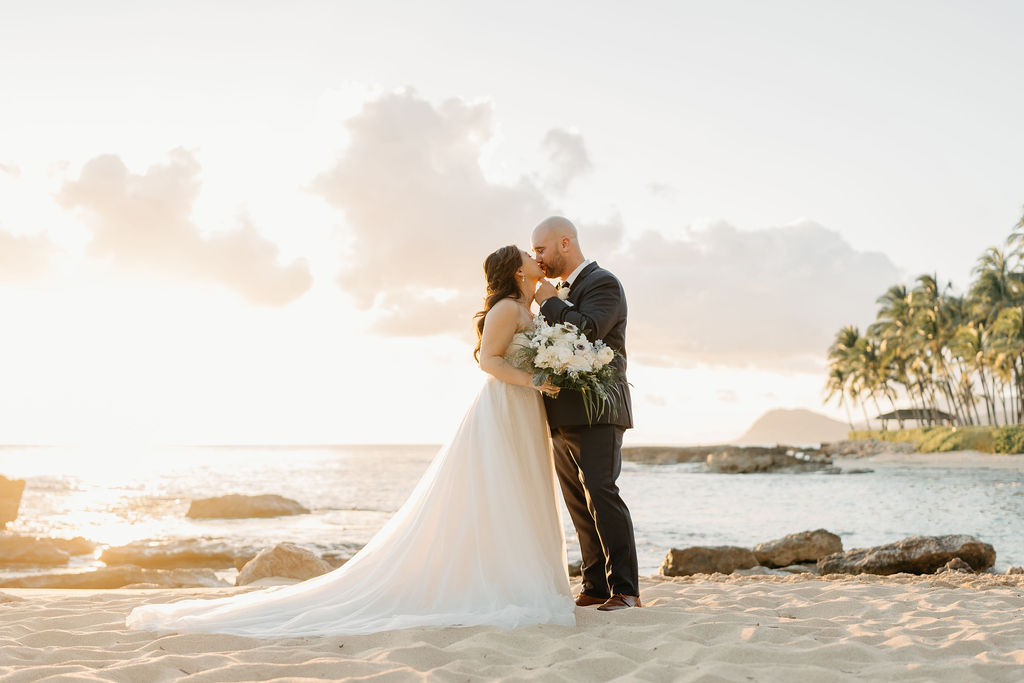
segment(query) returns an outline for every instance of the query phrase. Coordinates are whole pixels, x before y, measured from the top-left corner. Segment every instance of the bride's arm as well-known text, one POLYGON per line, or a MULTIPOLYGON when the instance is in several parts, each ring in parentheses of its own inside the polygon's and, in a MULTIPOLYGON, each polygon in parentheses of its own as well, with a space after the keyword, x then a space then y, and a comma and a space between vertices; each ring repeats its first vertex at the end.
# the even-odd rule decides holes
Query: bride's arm
POLYGON ((532 375, 511 365, 505 360, 504 355, 517 329, 520 317, 518 305, 511 300, 501 300, 487 312, 482 333, 479 365, 481 369, 500 380, 511 384, 533 387, 532 375))

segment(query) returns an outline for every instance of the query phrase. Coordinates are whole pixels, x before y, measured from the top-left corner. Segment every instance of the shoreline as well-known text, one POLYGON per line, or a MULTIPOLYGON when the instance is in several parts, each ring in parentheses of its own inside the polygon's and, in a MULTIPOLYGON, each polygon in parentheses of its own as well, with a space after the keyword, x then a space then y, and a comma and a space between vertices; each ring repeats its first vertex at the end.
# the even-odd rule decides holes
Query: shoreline
POLYGON ((939 467, 955 469, 964 468, 1006 469, 1011 470, 1024 471, 1024 454, 993 454, 972 450, 962 450, 960 451, 916 453, 882 452, 867 456, 835 456, 832 461, 838 466, 851 468, 874 465, 876 466, 939 467))
MULTIPOLYGON (((803 495, 810 486, 820 499, 820 491, 867 491, 876 489, 870 469, 882 484, 903 477, 956 481, 981 478, 987 486, 1020 482, 1024 466, 1024 456, 987 454, 973 450, 944 453, 883 453, 864 456, 832 456, 838 478, 813 473, 717 474, 704 472, 704 467, 667 468, 659 472, 659 465, 639 463, 639 467, 627 467, 627 474, 643 485, 644 500, 659 501, 686 489, 654 485, 676 476, 683 486, 717 486, 725 491, 750 490, 762 494, 777 481, 791 496, 803 495)), ((853 508, 850 515, 816 515, 816 509, 807 510, 788 524, 753 535, 710 533, 718 527, 696 524, 688 518, 678 520, 663 503, 659 514, 645 519, 649 540, 641 548, 641 568, 644 573, 655 573, 670 550, 699 546, 734 545, 750 548, 785 535, 822 527, 841 535, 846 550, 879 546, 912 536, 967 533, 993 545, 997 554, 996 572, 1023 564, 1022 547, 1004 513, 1000 522, 995 512, 988 518, 998 520, 989 525, 963 524, 963 513, 944 515, 942 524, 931 524, 932 516, 917 515, 905 523, 889 525, 886 535, 865 533, 874 522, 853 508)), ((228 536, 211 540, 200 534, 203 523, 198 523, 196 535, 151 539, 151 544, 169 559, 153 560, 142 548, 98 561, 99 549, 109 549, 101 543, 91 555, 74 555, 67 564, 25 563, 0 566, 3 581, 27 580, 19 585, 51 586, 157 584, 167 586, 213 585, 217 582, 190 578, 141 576, 146 571, 197 573, 207 569, 227 583, 235 583, 239 557, 255 555, 262 547, 249 550, 247 538, 228 536), (104 571, 124 565, 139 566, 139 577, 117 583, 95 573, 95 581, 60 575, 104 571), (222 556, 225 552, 236 556, 227 564, 222 556)), ((1000 488, 1006 504, 1006 510, 1021 510, 1020 486, 1000 488)), ((326 546, 302 536, 300 531, 281 539, 312 547, 321 554, 326 546)), ((287 518, 280 522, 253 519, 252 527, 297 524, 287 518)), ((45 540, 47 536, 8 529, 4 535, 45 540)), ((903 494, 899 487, 889 487, 888 494, 898 501, 903 494)), ((658 448, 654 455, 676 456, 675 450, 658 448)), ((342 558, 351 555, 358 546, 346 546, 346 556, 327 548, 342 558)), ((974 489, 977 495, 985 495, 989 488, 974 489)), ((246 522, 230 522, 240 527, 246 522)), ((578 553, 569 557, 578 561, 578 553)))

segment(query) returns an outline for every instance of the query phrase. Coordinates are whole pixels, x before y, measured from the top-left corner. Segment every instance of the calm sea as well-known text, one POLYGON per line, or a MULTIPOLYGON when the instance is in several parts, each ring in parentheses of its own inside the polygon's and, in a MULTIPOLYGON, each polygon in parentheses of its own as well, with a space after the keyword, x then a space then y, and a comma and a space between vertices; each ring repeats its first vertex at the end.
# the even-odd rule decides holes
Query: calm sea
MULTIPOLYGON (((402 503, 434 456, 437 446, 334 446, 326 447, 184 447, 153 449, 0 448, 0 475, 27 479, 19 519, 7 528, 18 533, 66 537, 80 535, 105 545, 121 545, 135 540, 212 539, 240 546, 265 546, 284 541, 313 544, 325 549, 365 543, 402 503), (255 494, 276 493, 303 503, 313 514, 269 519, 223 520, 189 520, 185 515, 191 499, 230 493, 255 494)), ((1024 470, 1012 469, 879 466, 873 473, 849 475, 797 474, 727 475, 704 473, 700 465, 641 465, 625 462, 619 484, 633 515, 642 574, 654 574, 669 548, 696 545, 752 545, 798 531, 823 527, 840 535, 846 548, 875 545, 918 534, 967 533, 992 544, 997 550, 997 570, 1024 563, 1024 470)), ((570 559, 578 559, 578 551, 567 513, 563 509, 570 559)), ((0 568, 0 577, 26 573, 26 569, 0 568)))

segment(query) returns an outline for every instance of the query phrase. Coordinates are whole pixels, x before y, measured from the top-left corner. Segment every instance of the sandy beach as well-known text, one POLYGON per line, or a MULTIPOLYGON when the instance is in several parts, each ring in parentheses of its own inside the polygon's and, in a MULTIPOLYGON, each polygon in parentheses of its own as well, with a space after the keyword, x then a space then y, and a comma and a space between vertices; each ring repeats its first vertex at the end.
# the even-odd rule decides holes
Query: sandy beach
POLYGON ((993 454, 970 450, 939 453, 897 453, 887 452, 859 458, 839 457, 834 459, 835 464, 848 468, 870 466, 908 466, 958 468, 982 468, 1016 470, 1024 470, 1024 454, 993 454))
POLYGON ((86 680, 123 681, 418 680, 459 681, 491 680, 808 681, 1018 681, 1024 662, 1024 576, 954 575, 943 577, 736 577, 702 575, 683 579, 647 578, 641 588, 647 607, 612 614, 577 608, 577 627, 536 626, 510 631, 487 627, 409 630, 362 636, 262 640, 233 636, 131 632, 124 629, 124 617, 136 604, 231 594, 244 589, 116 590, 110 591, 6 589, 0 595, 0 681, 86 680))

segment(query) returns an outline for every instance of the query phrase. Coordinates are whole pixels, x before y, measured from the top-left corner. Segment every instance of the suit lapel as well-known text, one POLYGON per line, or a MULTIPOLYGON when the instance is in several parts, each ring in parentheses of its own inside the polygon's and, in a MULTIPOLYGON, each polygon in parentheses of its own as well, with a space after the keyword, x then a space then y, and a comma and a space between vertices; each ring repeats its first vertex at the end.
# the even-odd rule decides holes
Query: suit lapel
POLYGON ((582 270, 570 287, 570 299, 572 298, 572 294, 576 294, 580 291, 579 289, 588 276, 598 268, 597 262, 593 261, 582 270))

